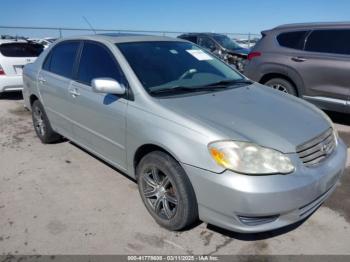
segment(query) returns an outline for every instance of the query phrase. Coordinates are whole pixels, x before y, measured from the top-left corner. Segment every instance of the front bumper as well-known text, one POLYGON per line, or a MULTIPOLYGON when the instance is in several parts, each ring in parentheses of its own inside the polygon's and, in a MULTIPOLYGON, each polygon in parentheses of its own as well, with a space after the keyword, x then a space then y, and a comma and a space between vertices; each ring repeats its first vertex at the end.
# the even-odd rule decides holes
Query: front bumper
POLYGON ((211 224, 234 231, 251 233, 267 231, 283 227, 297 222, 305 218, 318 208, 334 190, 338 181, 344 170, 347 157, 347 149, 344 143, 340 139, 338 146, 326 160, 316 167, 305 167, 296 154, 290 155, 293 162, 296 166, 295 172, 287 175, 253 176, 243 175, 228 171, 218 174, 191 166, 183 164, 184 169, 188 175, 196 194, 200 219, 211 224), (255 220, 266 222, 256 224, 252 223, 248 225, 247 221, 255 220))
POLYGON ((19 91, 23 89, 23 82, 22 75, 18 75, 12 76, 11 76, 4 75, 0 76, 0 93, 3 92, 19 91))

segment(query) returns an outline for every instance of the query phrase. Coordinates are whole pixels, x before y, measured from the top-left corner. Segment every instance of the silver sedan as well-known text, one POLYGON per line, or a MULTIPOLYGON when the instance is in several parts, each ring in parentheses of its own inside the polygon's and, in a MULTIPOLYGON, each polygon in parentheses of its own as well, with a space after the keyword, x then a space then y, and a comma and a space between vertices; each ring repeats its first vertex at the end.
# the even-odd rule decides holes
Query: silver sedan
POLYGON ((242 232, 259 232, 279 228, 296 222, 305 218, 317 209, 332 192, 344 170, 346 159, 346 148, 334 129, 332 123, 324 113, 305 101, 271 89, 251 81, 214 56, 192 43, 183 40, 164 37, 116 34, 65 38, 58 41, 45 50, 35 63, 28 65, 24 68, 24 97, 26 105, 32 112, 34 128, 42 143, 54 143, 65 137, 137 180, 141 197, 148 211, 160 225, 170 230, 180 230, 191 225, 198 219, 230 230, 242 232))

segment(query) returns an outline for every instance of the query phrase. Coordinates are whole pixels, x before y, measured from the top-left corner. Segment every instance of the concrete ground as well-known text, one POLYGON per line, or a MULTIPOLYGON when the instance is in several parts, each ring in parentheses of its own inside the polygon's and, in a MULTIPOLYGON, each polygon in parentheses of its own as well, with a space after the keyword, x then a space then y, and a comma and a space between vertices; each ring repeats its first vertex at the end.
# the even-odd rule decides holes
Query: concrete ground
MULTIPOLYGON (((346 173, 332 197, 315 213, 303 223, 272 232, 246 235, 230 232, 202 223, 185 232, 170 232, 158 226, 147 212, 141 201, 135 182, 120 174, 116 170, 69 142, 47 145, 40 143, 33 130, 30 113, 23 108, 23 102, 19 94, 10 94, 0 97, 0 255, 15 254, 48 254, 52 255, 63 254, 350 254, 350 170, 348 166, 346 173)), ((350 121, 348 115, 331 114, 340 134, 350 148, 350 121)))

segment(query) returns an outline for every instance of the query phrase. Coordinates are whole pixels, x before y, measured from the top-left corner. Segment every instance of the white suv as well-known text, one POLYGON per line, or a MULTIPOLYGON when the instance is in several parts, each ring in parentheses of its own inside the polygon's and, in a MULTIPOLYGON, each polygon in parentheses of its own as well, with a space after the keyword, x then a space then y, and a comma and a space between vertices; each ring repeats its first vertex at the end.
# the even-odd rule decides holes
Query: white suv
POLYGON ((34 62, 36 58, 43 50, 43 46, 39 44, 26 41, 22 40, 17 41, 15 40, 4 40, 0 39, 0 93, 10 91, 17 91, 22 90, 23 86, 22 73, 23 68, 26 64, 34 62))

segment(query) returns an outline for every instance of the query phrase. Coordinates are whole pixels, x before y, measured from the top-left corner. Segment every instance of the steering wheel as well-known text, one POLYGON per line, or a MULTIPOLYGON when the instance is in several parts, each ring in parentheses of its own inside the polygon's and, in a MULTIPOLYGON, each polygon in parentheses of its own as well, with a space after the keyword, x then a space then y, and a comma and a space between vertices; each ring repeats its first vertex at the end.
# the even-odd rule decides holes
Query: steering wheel
POLYGON ((196 72, 197 74, 197 70, 195 69, 190 69, 188 70, 180 76, 179 80, 181 80, 187 78, 187 77, 195 74, 196 72))

